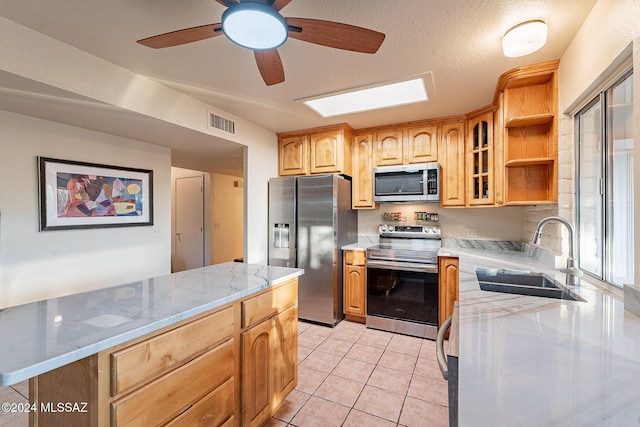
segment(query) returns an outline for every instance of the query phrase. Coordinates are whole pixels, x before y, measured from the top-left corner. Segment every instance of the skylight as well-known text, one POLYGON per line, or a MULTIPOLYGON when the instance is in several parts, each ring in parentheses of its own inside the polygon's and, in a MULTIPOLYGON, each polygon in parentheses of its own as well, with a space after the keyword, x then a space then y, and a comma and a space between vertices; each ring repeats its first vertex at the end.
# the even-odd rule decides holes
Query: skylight
POLYGON ((415 79, 356 90, 333 95, 329 95, 303 101, 306 105, 324 117, 329 117, 379 109, 427 101, 428 97, 423 77, 415 79))

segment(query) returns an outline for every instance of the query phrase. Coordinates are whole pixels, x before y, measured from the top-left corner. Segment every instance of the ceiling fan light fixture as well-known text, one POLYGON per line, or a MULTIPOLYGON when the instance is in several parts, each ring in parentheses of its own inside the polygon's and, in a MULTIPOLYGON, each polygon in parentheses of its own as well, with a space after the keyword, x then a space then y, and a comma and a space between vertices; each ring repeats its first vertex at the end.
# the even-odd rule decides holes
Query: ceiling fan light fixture
POLYGON ((517 25, 507 31, 502 40, 504 55, 508 57, 519 57, 531 54, 544 46, 547 39, 547 25, 544 21, 538 20, 532 20, 517 25))
POLYGON ((249 2, 235 3, 228 7, 222 15, 222 29, 224 33, 231 41, 240 46, 245 48, 261 50, 274 49, 281 45, 287 40, 288 32, 288 27, 283 17, 274 9, 264 4, 249 2))

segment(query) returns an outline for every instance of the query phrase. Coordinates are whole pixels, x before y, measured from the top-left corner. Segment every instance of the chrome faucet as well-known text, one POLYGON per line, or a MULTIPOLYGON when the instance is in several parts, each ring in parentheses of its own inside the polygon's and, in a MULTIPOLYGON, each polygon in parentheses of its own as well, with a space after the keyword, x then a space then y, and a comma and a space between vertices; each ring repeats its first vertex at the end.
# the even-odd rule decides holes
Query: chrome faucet
POLYGON ((564 218, 556 216, 551 216, 543 219, 537 225, 536 230, 532 238, 531 243, 535 245, 539 245, 542 238, 542 229, 547 223, 556 222, 565 225, 569 234, 569 253, 568 255, 566 269, 559 269, 558 271, 566 274, 566 284, 572 286, 580 285, 578 278, 582 276, 583 272, 578 268, 576 266, 576 261, 574 257, 574 251, 576 244, 574 238, 574 230, 572 225, 564 218))

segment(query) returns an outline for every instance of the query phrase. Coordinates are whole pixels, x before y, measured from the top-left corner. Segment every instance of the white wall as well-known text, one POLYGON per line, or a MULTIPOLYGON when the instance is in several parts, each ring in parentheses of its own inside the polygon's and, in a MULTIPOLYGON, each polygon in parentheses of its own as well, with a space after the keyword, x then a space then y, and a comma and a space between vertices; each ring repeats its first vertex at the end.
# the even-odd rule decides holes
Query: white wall
POLYGON ((0 16, 0 69, 32 80, 170 123, 200 132, 229 140, 247 146, 245 164, 246 177, 245 212, 252 220, 247 221, 245 261, 253 263, 267 264, 267 178, 277 175, 277 138, 275 133, 164 86, 146 77, 139 75, 4 18, 0 16), (236 123, 236 131, 233 135, 207 126, 209 111, 228 118, 236 123))
MULTIPOLYGON (((592 97, 594 88, 602 81, 601 77, 616 67, 616 62, 626 48, 631 47, 633 53, 634 77, 634 139, 636 147, 640 141, 640 0, 599 0, 595 5, 570 45, 561 58, 559 78, 559 108, 561 120, 559 146, 560 160, 559 214, 568 218, 575 219, 574 204, 574 143, 573 119, 570 114, 585 103, 592 97)), ((636 218, 635 229, 635 277, 636 285, 640 284, 640 223, 639 215, 640 211, 640 150, 635 150, 635 161, 634 194, 636 218)))
POLYGON ((522 241, 522 235, 524 216, 524 209, 518 206, 491 208, 442 208, 437 204, 396 204, 389 203, 381 205, 379 210, 359 210, 358 215, 358 229, 360 234, 367 234, 374 235, 378 234, 378 226, 383 223, 390 224, 395 224, 395 222, 383 220, 383 212, 400 212, 409 225, 417 223, 414 219, 414 212, 421 212, 438 213, 443 238, 477 239, 522 241))
POLYGON ((170 259, 170 149, 21 115, 0 111, 0 180, 3 184, 0 188, 0 308, 43 299, 113 285, 169 273, 170 259), (99 229, 39 231, 38 207, 37 156, 48 157, 153 170, 154 200, 154 226, 147 226, 99 229), (154 236, 153 229, 159 230, 159 236, 154 236))
POLYGON ((244 179, 237 177, 220 174, 211 174, 211 217, 210 221, 211 235, 211 263, 215 264, 230 261, 244 256, 244 217, 243 213, 244 201, 244 179))

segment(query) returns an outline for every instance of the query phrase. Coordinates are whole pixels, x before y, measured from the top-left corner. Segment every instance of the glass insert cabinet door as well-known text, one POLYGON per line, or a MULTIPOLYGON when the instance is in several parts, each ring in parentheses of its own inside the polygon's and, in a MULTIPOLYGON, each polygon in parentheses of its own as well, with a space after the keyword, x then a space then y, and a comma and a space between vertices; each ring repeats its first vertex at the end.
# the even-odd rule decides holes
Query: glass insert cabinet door
POLYGON ((467 190, 469 201, 471 205, 493 204, 494 200, 493 187, 493 136, 492 134, 493 122, 492 118, 493 112, 489 112, 471 120, 469 127, 469 139, 467 153, 467 159, 469 163, 467 190))

